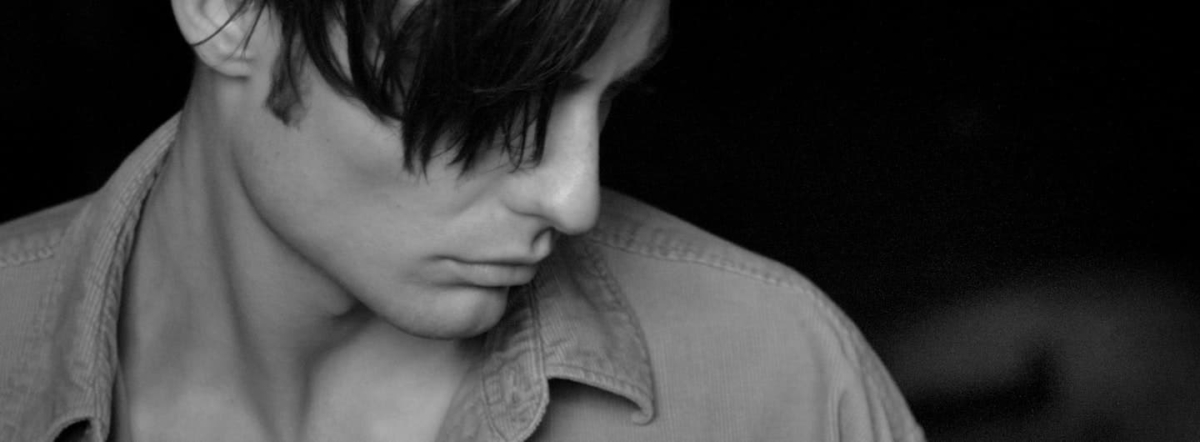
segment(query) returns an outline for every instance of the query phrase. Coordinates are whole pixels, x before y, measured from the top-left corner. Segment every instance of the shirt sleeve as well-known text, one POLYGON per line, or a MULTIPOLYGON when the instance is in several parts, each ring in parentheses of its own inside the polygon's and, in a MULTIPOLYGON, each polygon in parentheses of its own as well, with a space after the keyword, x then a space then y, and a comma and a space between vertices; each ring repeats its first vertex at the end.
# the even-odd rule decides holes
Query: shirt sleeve
POLYGON ((919 442, 925 440, 924 433, 917 423, 898 388, 875 353, 863 342, 859 349, 857 370, 847 371, 842 390, 838 396, 835 413, 837 421, 837 441, 848 442, 875 442, 890 441, 919 442))

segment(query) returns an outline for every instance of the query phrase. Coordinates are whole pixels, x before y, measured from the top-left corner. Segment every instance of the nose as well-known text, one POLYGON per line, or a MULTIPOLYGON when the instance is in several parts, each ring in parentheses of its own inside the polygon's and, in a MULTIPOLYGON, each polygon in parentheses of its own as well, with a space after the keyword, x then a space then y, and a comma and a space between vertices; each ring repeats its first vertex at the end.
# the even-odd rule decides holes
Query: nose
POLYGON ((519 182, 515 206, 518 211, 543 219, 549 226, 562 233, 570 235, 583 233, 592 228, 598 216, 600 201, 599 166, 599 136, 602 124, 597 105, 585 99, 576 98, 559 101, 551 112, 547 127, 544 151, 540 162, 529 170, 514 175, 519 182))

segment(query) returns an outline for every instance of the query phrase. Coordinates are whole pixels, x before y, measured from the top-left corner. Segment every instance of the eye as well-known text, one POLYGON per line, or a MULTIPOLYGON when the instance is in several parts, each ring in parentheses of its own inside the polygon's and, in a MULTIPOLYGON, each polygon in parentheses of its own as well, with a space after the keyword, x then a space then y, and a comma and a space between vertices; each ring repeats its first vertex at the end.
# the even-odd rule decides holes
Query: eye
POLYGON ((526 170, 537 167, 541 160, 541 152, 538 151, 534 138, 536 135, 531 132, 526 132, 525 137, 518 137, 510 141, 507 145, 503 146, 502 151, 506 154, 509 164, 513 171, 526 170))

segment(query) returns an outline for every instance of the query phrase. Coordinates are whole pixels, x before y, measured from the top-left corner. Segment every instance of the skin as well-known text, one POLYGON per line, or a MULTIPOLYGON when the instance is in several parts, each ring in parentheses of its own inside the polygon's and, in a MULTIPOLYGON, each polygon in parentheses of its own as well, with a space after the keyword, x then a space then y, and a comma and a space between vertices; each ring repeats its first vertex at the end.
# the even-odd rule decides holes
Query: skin
POLYGON ((503 154, 487 155, 467 173, 438 156, 421 177, 404 170, 398 123, 378 119, 353 100, 336 94, 318 75, 305 78, 303 119, 286 127, 264 107, 277 50, 277 25, 267 13, 255 29, 245 16, 221 28, 232 8, 222 0, 172 0, 182 33, 192 42, 216 35, 197 47, 197 70, 181 118, 177 140, 145 206, 126 280, 119 340, 124 397, 115 414, 117 438, 157 440, 432 440, 455 390, 479 354, 476 338, 501 320, 510 287, 528 282, 559 236, 583 233, 594 224, 599 210, 598 139, 607 110, 606 90, 649 58, 665 31, 667 0, 651 0, 627 12, 600 51, 577 71, 582 84, 563 91, 551 114, 544 158, 538 165, 514 171, 503 154))

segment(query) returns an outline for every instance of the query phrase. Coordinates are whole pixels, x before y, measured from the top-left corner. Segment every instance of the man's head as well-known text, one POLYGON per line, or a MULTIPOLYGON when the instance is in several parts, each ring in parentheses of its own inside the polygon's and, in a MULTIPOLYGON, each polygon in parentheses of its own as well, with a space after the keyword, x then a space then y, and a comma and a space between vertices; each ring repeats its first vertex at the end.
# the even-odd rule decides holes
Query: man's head
POLYGON ((280 120, 291 125, 304 116, 305 69, 313 70, 336 91, 363 104, 376 117, 402 123, 407 167, 424 166, 437 151, 440 140, 449 141, 456 162, 469 169, 481 150, 499 146, 518 162, 539 157, 544 146, 545 124, 559 89, 571 82, 573 73, 598 50, 626 10, 643 7, 644 0, 563 0, 559 1, 387 0, 227 0, 208 3, 211 11, 223 3, 229 22, 204 24, 198 31, 211 30, 209 35, 187 35, 200 51, 228 52, 237 38, 253 32, 266 14, 278 28, 279 51, 272 66, 272 87, 265 103, 280 120), (207 43, 225 37, 224 48, 204 48, 207 43))
POLYGON ((180 28, 196 50, 199 63, 188 106, 202 110, 212 129, 204 136, 219 167, 253 216, 238 229, 259 231, 265 260, 290 261, 297 277, 332 286, 408 333, 431 337, 466 337, 488 330, 503 313, 508 287, 527 283, 559 233, 578 234, 592 227, 599 206, 598 139, 613 94, 659 55, 666 32, 667 0, 569 0, 278 1, 244 4, 231 0, 173 0, 180 28))

